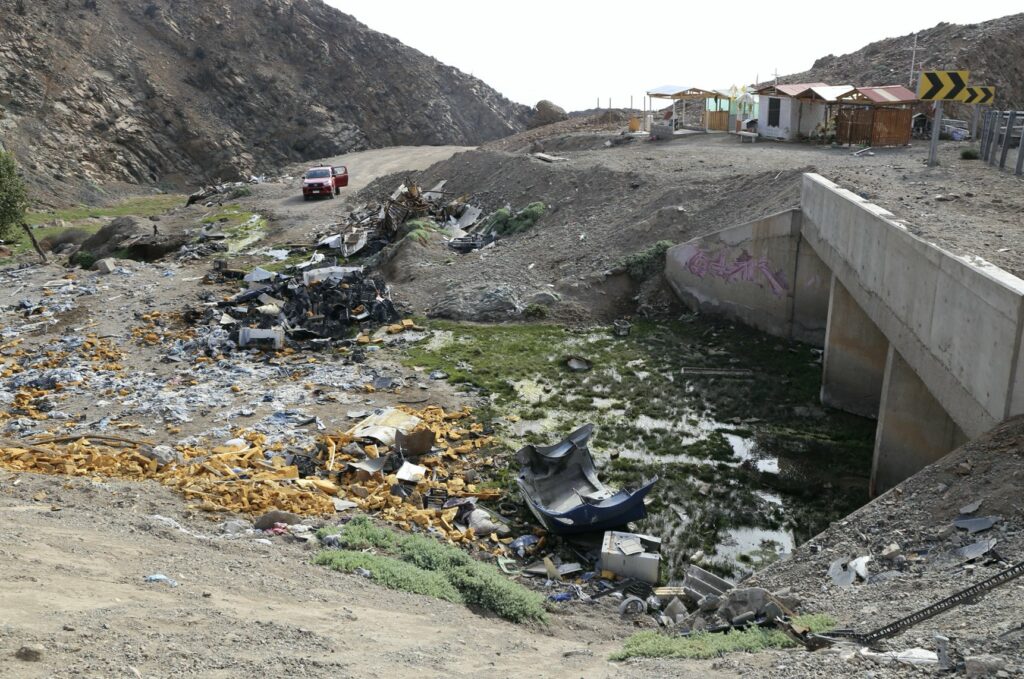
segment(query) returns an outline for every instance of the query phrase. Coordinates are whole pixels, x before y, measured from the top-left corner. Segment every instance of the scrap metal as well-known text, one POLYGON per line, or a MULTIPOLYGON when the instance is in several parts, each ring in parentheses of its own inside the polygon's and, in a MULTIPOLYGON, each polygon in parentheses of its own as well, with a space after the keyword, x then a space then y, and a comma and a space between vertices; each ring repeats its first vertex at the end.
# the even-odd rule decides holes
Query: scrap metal
POLYGON ((862 634, 847 630, 835 630, 827 634, 813 634, 806 630, 795 630, 790 627, 789 633, 797 638, 810 650, 815 650, 844 639, 852 640, 865 646, 871 646, 883 639, 891 637, 914 626, 961 604, 972 601, 991 590, 1024 575, 1024 562, 1019 562, 986 579, 895 621, 867 633, 862 634))

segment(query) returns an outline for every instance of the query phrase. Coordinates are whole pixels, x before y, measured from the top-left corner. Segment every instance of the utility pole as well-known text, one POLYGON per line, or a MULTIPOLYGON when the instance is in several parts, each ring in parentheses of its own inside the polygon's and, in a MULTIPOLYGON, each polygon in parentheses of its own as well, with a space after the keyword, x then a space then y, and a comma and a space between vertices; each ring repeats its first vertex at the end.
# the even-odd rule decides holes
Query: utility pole
POLYGON ((777 87, 778 83, 779 74, 776 67, 774 71, 772 74, 773 75, 775 79, 775 83, 774 83, 777 87))
POLYGON ((935 110, 933 120, 931 142, 929 152, 928 166, 931 167, 938 165, 937 152, 938 143, 943 119, 943 101, 939 100, 935 102, 935 110))
POLYGON ((903 48, 907 51, 911 51, 912 55, 908 83, 909 87, 913 88, 915 83, 914 74, 916 63, 916 54, 918 38, 918 34, 915 32, 913 46, 910 48, 903 48))

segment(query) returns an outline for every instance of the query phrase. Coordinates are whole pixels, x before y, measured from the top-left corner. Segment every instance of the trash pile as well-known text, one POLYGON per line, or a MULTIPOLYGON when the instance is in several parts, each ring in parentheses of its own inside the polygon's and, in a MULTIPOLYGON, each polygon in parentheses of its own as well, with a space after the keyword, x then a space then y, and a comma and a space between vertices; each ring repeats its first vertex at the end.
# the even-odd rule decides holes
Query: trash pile
POLYGON ((42 435, 21 440, 0 442, 0 466, 13 471, 95 477, 100 476, 134 480, 153 479, 180 492, 201 511, 259 514, 274 510, 302 515, 327 516, 356 506, 406 530, 427 530, 454 542, 480 541, 483 548, 503 554, 509 529, 499 519, 476 505, 479 500, 498 499, 500 490, 479 487, 482 480, 478 468, 493 465, 493 459, 479 454, 492 440, 479 423, 469 421, 470 409, 449 413, 434 405, 419 411, 389 408, 376 412, 345 433, 323 435, 314 451, 300 450, 279 441, 269 445, 265 434, 246 431, 216 447, 155 445, 152 441, 89 433, 64 436, 42 435))
POLYGON ((426 192, 412 180, 401 185, 383 202, 372 203, 350 213, 346 222, 332 225, 318 240, 317 247, 324 247, 338 251, 342 257, 349 258, 357 254, 373 255, 402 235, 402 228, 408 223, 417 226, 426 223, 432 228, 447 232, 453 239, 462 236, 479 220, 482 210, 469 204, 466 196, 449 199, 444 189, 446 181, 442 181, 426 192))
MULTIPOLYGON (((394 324, 400 317, 391 298, 391 289, 381 277, 369 275, 363 266, 337 266, 336 259, 318 261, 328 266, 298 267, 296 275, 286 275, 259 268, 241 276, 249 287, 224 300, 209 303, 199 322, 228 329, 239 346, 267 346, 277 350, 283 348, 286 337, 298 341, 326 342, 345 339, 355 326, 394 324)), ((234 277, 238 274, 226 268, 226 262, 219 260, 215 264, 218 273, 225 277, 234 277)), ((414 326, 409 322, 399 325, 397 332, 414 326)))

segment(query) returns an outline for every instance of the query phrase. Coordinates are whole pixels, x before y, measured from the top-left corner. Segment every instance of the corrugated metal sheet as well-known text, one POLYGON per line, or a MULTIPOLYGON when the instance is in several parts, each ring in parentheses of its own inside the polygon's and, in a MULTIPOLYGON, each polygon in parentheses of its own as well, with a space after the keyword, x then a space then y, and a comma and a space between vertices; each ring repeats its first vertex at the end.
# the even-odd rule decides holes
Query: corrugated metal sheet
POLYGON ((917 101, 917 97, 915 93, 904 87, 899 85, 893 85, 891 86, 867 87, 859 87, 855 90, 873 102, 882 104, 889 103, 912 103, 917 101))
POLYGON ((851 85, 826 85, 823 87, 818 84, 813 87, 809 87, 798 95, 793 95, 798 97, 805 96, 811 99, 817 98, 828 103, 834 102, 839 95, 848 93, 854 87, 851 85), (807 92, 813 92, 815 97, 809 97, 807 92))
POLYGON ((773 85, 760 88, 757 92, 762 95, 768 91, 774 91, 781 95, 793 97, 813 87, 829 87, 826 83, 817 82, 819 83, 788 84, 780 85, 773 85))

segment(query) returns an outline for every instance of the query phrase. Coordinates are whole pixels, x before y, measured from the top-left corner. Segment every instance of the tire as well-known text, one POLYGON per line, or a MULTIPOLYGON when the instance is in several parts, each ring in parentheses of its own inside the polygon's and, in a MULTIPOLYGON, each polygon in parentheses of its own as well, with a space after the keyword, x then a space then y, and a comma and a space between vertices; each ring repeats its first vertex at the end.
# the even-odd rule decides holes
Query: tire
POLYGON ((340 187, 335 187, 334 194, 335 195, 340 195, 340 187))
POLYGON ((303 194, 303 200, 305 201, 309 201, 310 197, 308 194, 303 194))
POLYGON ((328 194, 329 198, 333 200, 335 198, 335 194, 333 192, 328 194))

